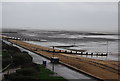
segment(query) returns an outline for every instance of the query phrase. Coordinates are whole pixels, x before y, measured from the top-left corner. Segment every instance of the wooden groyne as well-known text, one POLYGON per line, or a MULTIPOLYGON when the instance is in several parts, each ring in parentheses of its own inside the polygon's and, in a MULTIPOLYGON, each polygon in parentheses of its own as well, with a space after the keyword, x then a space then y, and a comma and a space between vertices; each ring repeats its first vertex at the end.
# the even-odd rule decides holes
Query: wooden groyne
MULTIPOLYGON (((95 53, 83 52, 74 51, 66 50, 43 50, 45 51, 53 53, 54 51, 54 53, 58 53, 71 54, 82 55, 84 55, 89 56, 87 55, 92 56, 108 56, 108 54, 106 53, 95 53)), ((38 50, 40 49, 35 49, 38 50)))
MULTIPOLYGON (((56 57, 59 57, 60 61, 66 65, 67 65, 73 68, 78 70, 79 71, 87 74, 100 79, 107 81, 119 81, 119 75, 120 77, 119 69, 120 65, 119 67, 119 62, 115 61, 108 61, 93 59, 84 57, 76 56, 76 54, 72 54, 58 53, 54 53, 55 58, 56 57)), ((18 40, 8 40, 11 42, 23 47, 27 49, 35 52, 36 53, 48 58, 51 58, 53 56, 53 52, 48 52, 45 50, 52 50, 54 49, 45 47, 32 44, 28 43, 18 40), (36 49, 37 47, 37 51, 36 49)), ((56 48, 55 51, 58 51, 56 48)))
POLYGON ((34 48, 34 51, 39 51, 40 50, 45 51, 51 53, 57 53, 70 54, 82 55, 91 56, 108 56, 108 54, 106 53, 93 53, 85 52, 81 52, 69 50, 58 50, 60 49, 55 50, 47 49, 49 50, 37 48, 34 48))
MULTIPOLYGON (((58 53, 71 54, 83 55, 90 56, 108 56, 108 53, 95 53, 91 52, 93 53, 86 52, 86 50, 72 50, 74 49, 66 50, 49 50, 51 49, 45 50, 46 49, 35 48, 35 50, 43 50, 49 52, 53 53, 52 52, 58 53)), ((7 37, 7 39, 17 40, 26 41, 35 41, 46 42, 46 41, 38 39, 33 39, 25 38, 21 38, 11 37, 7 37)), ((68 46, 53 46, 56 47, 76 47, 76 45, 70 45, 68 46)))
POLYGON ((47 40, 36 39, 30 38, 24 38, 12 37, 2 36, 5 38, 15 40, 28 41, 37 41, 42 42, 46 42, 47 40))

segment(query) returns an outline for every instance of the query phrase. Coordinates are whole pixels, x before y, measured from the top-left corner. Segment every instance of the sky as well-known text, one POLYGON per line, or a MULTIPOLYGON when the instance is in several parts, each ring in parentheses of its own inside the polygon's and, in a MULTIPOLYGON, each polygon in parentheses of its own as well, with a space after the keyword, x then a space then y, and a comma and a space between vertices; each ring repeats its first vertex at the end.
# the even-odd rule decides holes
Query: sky
POLYGON ((120 0, 0 0, 2 2, 119 2, 120 0))
POLYGON ((0 3, 0 31, 1 33, 2 25, 2 3, 0 3))
POLYGON ((84 31, 108 31, 117 32, 118 30, 118 3, 116 2, 3 2, 2 5, 2 28, 18 28, 33 29, 52 30, 67 30, 84 31))

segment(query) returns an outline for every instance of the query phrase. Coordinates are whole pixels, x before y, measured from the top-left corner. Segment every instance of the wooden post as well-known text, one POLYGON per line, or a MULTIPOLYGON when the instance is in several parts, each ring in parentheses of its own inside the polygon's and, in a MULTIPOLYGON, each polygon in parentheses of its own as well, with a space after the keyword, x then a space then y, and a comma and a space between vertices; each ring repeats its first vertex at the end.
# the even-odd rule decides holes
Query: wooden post
POLYGON ((77 50, 76 53, 77 55, 77 50))
POLYGON ((54 45, 53 47, 53 58, 54 56, 54 45))
POLYGON ((81 52, 81 57, 83 53, 84 52, 81 52))
POLYGON ((71 52, 72 54, 72 51, 71 52))
POLYGON ((93 55, 93 53, 91 53, 91 58, 93 55))
POLYGON ((107 55, 108 53, 108 40, 107 42, 107 55))
POLYGON ((67 53, 67 50, 65 50, 65 53, 67 53))
POLYGON ((58 51, 61 53, 61 50, 58 51))

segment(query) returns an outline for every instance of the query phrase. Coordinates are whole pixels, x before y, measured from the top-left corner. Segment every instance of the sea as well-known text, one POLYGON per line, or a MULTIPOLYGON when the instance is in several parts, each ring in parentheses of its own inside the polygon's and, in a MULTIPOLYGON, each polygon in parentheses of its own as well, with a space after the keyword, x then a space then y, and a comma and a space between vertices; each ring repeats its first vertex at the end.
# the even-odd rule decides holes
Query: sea
MULTIPOLYGON (((85 50, 85 52, 92 53, 108 53, 108 56, 88 56, 82 55, 82 56, 83 57, 91 58, 95 59, 106 60, 113 60, 118 61, 119 52, 118 47, 118 41, 120 40, 117 33, 94 32, 90 32, 76 31, 53 31, 41 30, 37 31, 33 30, 20 30, 16 32, 7 32, 3 33, 3 35, 7 35, 8 36, 17 38, 22 39, 29 39, 29 42, 28 40, 24 41, 26 42, 47 47, 52 48, 54 45, 55 47, 55 49, 66 50, 85 50)), ((80 54, 76 56, 81 56, 80 54)))

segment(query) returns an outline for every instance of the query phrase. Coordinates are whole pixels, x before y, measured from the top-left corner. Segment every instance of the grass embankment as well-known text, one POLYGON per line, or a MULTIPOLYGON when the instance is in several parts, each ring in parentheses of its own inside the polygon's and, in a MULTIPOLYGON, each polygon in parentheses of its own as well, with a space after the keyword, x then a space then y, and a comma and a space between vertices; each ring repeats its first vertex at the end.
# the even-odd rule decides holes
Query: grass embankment
POLYGON ((2 69, 2 44, 0 40, 0 72, 2 69))
POLYGON ((30 55, 27 54, 27 52, 22 52, 20 51, 21 50, 13 46, 10 46, 4 43, 2 43, 2 68, 5 68, 6 66, 11 63, 13 67, 15 67, 26 64, 26 63, 29 63, 32 62, 32 57, 30 55), (26 54, 25 54, 26 53, 26 54))
POLYGON ((44 66, 40 65, 37 66, 40 68, 40 77, 41 81, 68 81, 62 77, 58 76, 54 76, 55 73, 51 71, 50 70, 45 68, 44 66))
MULTIPOLYGON (((69 54, 59 53, 55 53, 54 56, 59 58, 60 61, 66 65, 71 67, 72 68, 76 70, 87 74, 100 79, 107 81, 111 80, 110 79, 118 81, 118 77, 120 76, 118 73, 119 67, 119 61, 102 60, 95 59, 83 57, 78 56, 74 54, 69 54)), ((49 50, 54 50, 51 48, 49 48, 37 45, 32 44, 19 40, 12 40, 10 39, 9 41, 16 44, 20 45, 20 46, 32 51, 36 52, 36 53, 41 55, 42 56, 49 58, 51 58, 53 55, 53 53, 48 51, 49 50), (39 50, 36 50, 37 49, 39 50)), ((58 51, 56 48, 55 51, 58 51)))
POLYGON ((32 62, 32 57, 26 52, 22 52, 17 48, 13 46, 10 46, 4 43, 3 42, 2 51, 2 56, 3 60, 2 61, 3 67, 4 69, 7 65, 11 64, 9 68, 6 68, 10 70, 9 71, 12 69, 13 70, 19 66, 21 67, 14 72, 8 73, 10 74, 5 74, 5 78, 1 81, 66 81, 65 79, 59 76, 52 76, 50 75, 55 73, 47 69, 42 65, 39 65, 32 62))
POLYGON ((2 43, 2 52, 1 50, 2 56, 2 67, 3 69, 8 66, 11 62, 12 61, 10 53, 10 48, 6 45, 8 44, 2 43))

